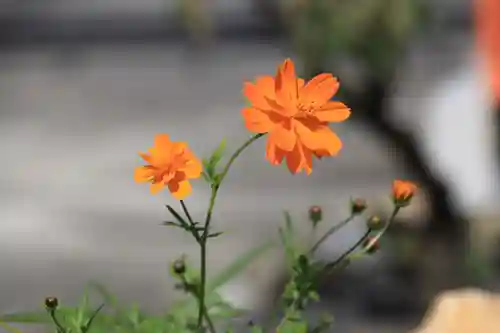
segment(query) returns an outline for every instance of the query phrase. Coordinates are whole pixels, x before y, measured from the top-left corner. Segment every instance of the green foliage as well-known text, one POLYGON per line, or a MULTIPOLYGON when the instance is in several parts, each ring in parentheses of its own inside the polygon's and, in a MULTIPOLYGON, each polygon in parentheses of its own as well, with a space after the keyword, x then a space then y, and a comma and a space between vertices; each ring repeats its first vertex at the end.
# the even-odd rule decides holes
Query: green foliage
MULTIPOLYGON (((166 314, 155 316, 144 313, 137 305, 125 306, 103 286, 96 282, 89 283, 84 292, 78 306, 70 307, 54 302, 43 311, 8 314, 0 317, 0 326, 10 333, 22 333, 5 323, 46 324, 56 328, 57 333, 194 333, 207 332, 204 327, 198 328, 198 318, 199 312, 198 299, 201 279, 200 270, 194 266, 185 258, 180 258, 181 266, 170 265, 170 275, 178 282, 177 288, 187 296, 174 303, 166 314), (97 295, 102 303, 98 307, 89 299, 92 294, 97 295)), ((283 247, 287 258, 291 274, 290 279, 282 296, 282 304, 285 314, 275 331, 281 333, 319 333, 326 332, 333 322, 332 316, 325 316, 315 325, 308 323, 303 317, 303 310, 312 301, 319 301, 317 290, 319 280, 327 266, 331 264, 313 260, 310 256, 310 251, 300 247, 291 215, 285 211, 285 223, 279 230, 283 247)), ((229 333, 234 332, 228 324, 231 320, 244 314, 243 310, 235 308, 221 297, 217 290, 239 274, 254 261, 276 245, 270 241, 258 246, 241 255, 206 283, 204 303, 207 315, 214 324, 226 326, 223 331, 229 333)), ((188 227, 193 224, 193 220, 186 221, 172 208, 168 208, 176 220, 175 224, 191 232, 188 227)), ((264 328, 253 325, 248 328, 249 333, 264 333, 264 328)))
POLYGON ((217 148, 213 152, 210 158, 202 160, 204 171, 202 174, 205 180, 209 183, 215 185, 219 184, 221 180, 221 173, 219 173, 217 169, 219 164, 223 157, 226 150, 226 141, 227 140, 223 139, 217 148))
POLYGON ((422 1, 416 0, 341 0, 337 1, 323 0, 310 0, 288 17, 291 36, 295 46, 304 64, 308 76, 315 75, 314 70, 328 65, 329 61, 339 56, 353 57, 364 65, 372 77, 383 78, 390 76, 395 67, 403 49, 410 41, 412 36, 423 29, 427 21, 427 7, 422 1))

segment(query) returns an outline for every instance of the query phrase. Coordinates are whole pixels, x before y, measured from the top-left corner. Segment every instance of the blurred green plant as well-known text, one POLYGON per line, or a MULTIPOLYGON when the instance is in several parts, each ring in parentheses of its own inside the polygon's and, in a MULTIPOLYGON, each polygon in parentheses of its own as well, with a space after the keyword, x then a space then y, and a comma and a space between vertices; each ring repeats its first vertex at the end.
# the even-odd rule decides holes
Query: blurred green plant
POLYGON ((212 19, 206 7, 207 2, 198 0, 176 0, 176 12, 180 20, 183 30, 187 35, 190 41, 198 45, 202 45, 210 42, 213 37, 213 30, 214 28, 212 19))
POLYGON ((421 30, 428 21, 429 15, 428 7, 420 0, 281 0, 281 11, 293 44, 303 63, 306 76, 310 77, 322 71, 339 57, 347 56, 357 60, 372 75, 378 78, 383 79, 391 75, 406 45, 411 42, 413 34, 421 30))
MULTIPOLYGON (((45 311, 41 311, 7 314, 0 316, 0 326, 10 333, 21 333, 18 329, 6 323, 46 324, 50 332, 55 327, 56 333, 184 333, 201 332, 197 327, 198 308, 197 295, 201 272, 192 266, 187 258, 181 257, 170 266, 170 275, 177 281, 176 288, 184 293, 196 297, 187 297, 175 302, 164 315, 153 316, 143 312, 137 305, 125 306, 103 286, 96 282, 89 283, 82 296, 80 303, 76 306, 68 306, 61 304, 57 298, 49 297, 45 300, 45 311), (102 303, 97 306, 91 305, 90 298, 92 294, 99 296, 102 303)), ((354 259, 371 253, 367 247, 361 246, 376 231, 375 237, 380 237, 385 230, 372 229, 368 227, 367 231, 356 244, 338 259, 330 263, 314 260, 312 255, 314 251, 325 238, 323 237, 311 248, 305 247, 298 237, 290 214, 285 211, 285 224, 279 230, 290 273, 290 279, 281 298, 281 307, 284 311, 284 316, 275 331, 286 333, 320 333, 328 330, 333 322, 333 317, 326 312, 318 324, 310 325, 303 316, 303 311, 309 303, 319 301, 320 297, 317 291, 321 276, 328 270, 338 267, 344 268, 354 259)), ((270 240, 241 255, 211 279, 207 281, 205 303, 211 332, 220 331, 216 328, 221 324, 223 332, 234 332, 228 321, 246 314, 244 310, 236 308, 227 302, 218 294, 217 290, 242 272, 255 260, 277 245, 270 240)), ((325 234, 329 236, 333 234, 353 219, 353 215, 344 221, 331 227, 325 234)), ((263 328, 253 324, 247 330, 254 333, 264 332, 263 328)), ((310 222, 313 229, 319 221, 311 216, 310 222)), ((316 212, 321 207, 313 206, 316 212)), ((394 213, 388 225, 396 215, 394 213)), ((395 213, 400 209, 396 207, 395 213)), ((203 327, 203 332, 208 328, 203 327)))

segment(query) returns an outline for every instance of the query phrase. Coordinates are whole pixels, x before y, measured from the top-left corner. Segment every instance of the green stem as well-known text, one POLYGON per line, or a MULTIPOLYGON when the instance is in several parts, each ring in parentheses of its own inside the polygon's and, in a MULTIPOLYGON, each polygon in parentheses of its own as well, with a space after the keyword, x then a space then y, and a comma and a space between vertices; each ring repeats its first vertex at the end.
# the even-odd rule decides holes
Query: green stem
POLYGON ((253 136, 234 152, 225 166, 220 175, 220 177, 216 183, 212 184, 212 188, 210 200, 205 220, 204 229, 200 242, 201 278, 199 290, 199 301, 198 324, 198 328, 202 327, 204 308, 205 310, 205 298, 206 272, 207 240, 211 220, 214 206, 215 204, 217 195, 223 181, 231 166, 241 153, 256 140, 265 135, 265 133, 261 133, 253 136))
POLYGON ((66 331, 66 330, 60 323, 56 316, 55 310, 53 309, 52 309, 48 311, 53 322, 56 326, 57 330, 58 333, 65 333, 66 331))
POLYGON ((380 240, 380 239, 385 233, 388 229, 394 220, 396 216, 401 208, 401 206, 397 205, 396 205, 394 209, 390 218, 389 218, 388 222, 380 232, 371 240, 370 244, 367 245, 368 248, 380 240))
POLYGON ((353 219, 355 215, 353 214, 340 223, 332 227, 314 244, 309 251, 310 254, 314 254, 321 244, 325 241, 333 234, 346 225, 353 219))
MULTIPOLYGON (((330 269, 334 268, 344 260, 351 257, 354 253, 354 252, 363 242, 368 236, 372 230, 368 229, 363 236, 359 239, 357 243, 353 246, 336 260, 325 267, 325 271, 329 271, 330 269)), ((387 223, 384 227, 370 242, 370 244, 367 244, 367 248, 371 247, 375 243, 380 240, 380 239, 388 229, 394 220, 399 211, 401 206, 396 205, 387 223)))
POLYGON ((180 200, 181 205, 184 212, 192 228, 191 232, 193 236, 198 243, 199 245, 201 242, 201 238, 195 225, 194 221, 191 216, 186 205, 183 200, 180 200))
POLYGON ((369 235, 371 231, 369 228, 360 239, 350 248, 337 259, 333 262, 327 265, 326 267, 326 271, 327 271, 332 268, 334 268, 346 258, 350 256, 364 241, 369 235))

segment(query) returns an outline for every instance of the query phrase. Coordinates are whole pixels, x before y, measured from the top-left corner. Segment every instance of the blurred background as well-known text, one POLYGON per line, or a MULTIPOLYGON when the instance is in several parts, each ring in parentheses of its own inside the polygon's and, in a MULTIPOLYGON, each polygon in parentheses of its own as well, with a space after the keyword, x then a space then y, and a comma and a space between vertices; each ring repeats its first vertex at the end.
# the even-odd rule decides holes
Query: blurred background
MULTIPOLYGON (((476 49, 473 3, 465 0, 81 0, 0 0, 0 146, 2 157, 0 180, 0 313, 36 309, 46 295, 57 296, 67 303, 74 302, 88 280, 99 280, 126 302, 136 302, 155 313, 169 304, 176 295, 167 277, 168 263, 183 252, 196 259, 196 249, 186 236, 158 225, 167 218, 164 203, 176 204, 167 194, 151 197, 146 186, 132 183, 133 168, 141 163, 136 153, 149 148, 156 133, 169 133, 174 141, 187 141, 199 157, 208 154, 224 136, 233 150, 247 137, 240 115, 242 82, 263 74, 272 74, 285 56, 293 58, 302 76, 309 78, 323 71, 335 73, 342 85, 338 97, 354 109, 350 120, 334 127, 345 143, 340 155, 316 165, 312 176, 294 176, 264 161, 264 142, 257 142, 234 166, 220 194, 214 220, 217 227, 227 231, 209 254, 211 273, 276 232, 285 209, 290 210, 307 238, 307 210, 310 205, 321 205, 325 212, 325 228, 349 214, 348 200, 353 195, 368 198, 371 212, 385 216, 390 212, 389 190, 393 178, 411 178, 423 187, 413 206, 404 211, 378 254, 351 267, 344 274, 326 279, 323 301, 311 310, 312 318, 325 310, 337 316, 333 332, 404 332, 418 324, 431 299, 438 291, 472 284, 493 290, 498 287, 500 262, 499 182, 496 108, 482 60, 476 49)), ((224 290, 224 296, 265 318, 285 274, 278 252, 258 262, 224 290)), ((365 230, 361 219, 327 241, 318 256, 333 259, 353 243, 365 230)), ((187 203, 195 216, 203 214, 210 192, 199 181, 187 203)))

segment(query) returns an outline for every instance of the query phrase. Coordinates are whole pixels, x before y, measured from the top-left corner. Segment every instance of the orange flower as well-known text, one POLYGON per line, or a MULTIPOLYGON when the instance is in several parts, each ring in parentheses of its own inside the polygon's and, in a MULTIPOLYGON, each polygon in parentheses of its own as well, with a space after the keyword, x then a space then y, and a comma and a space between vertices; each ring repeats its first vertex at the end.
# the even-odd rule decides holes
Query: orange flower
POLYGON ((403 205, 408 204, 417 189, 417 187, 414 183, 407 181, 399 180, 395 180, 393 183, 392 196, 393 194, 394 203, 403 205))
POLYGON ((138 153, 149 165, 147 165, 136 168, 134 178, 136 182, 151 182, 151 193, 156 194, 166 186, 175 198, 181 200, 188 196, 191 192, 192 188, 188 180, 191 178, 197 178, 201 175, 202 169, 202 164, 189 149, 186 143, 170 141, 169 136, 165 134, 158 134, 155 138, 153 147, 149 149, 149 153, 138 153))
POLYGON ((500 1, 496 0, 475 0, 473 3, 475 11, 475 21, 477 45, 482 56, 484 57, 491 86, 493 91, 494 97, 500 104, 500 1))
POLYGON ((350 116, 350 109, 343 103, 330 100, 338 90, 339 86, 338 80, 330 74, 320 74, 306 83, 303 79, 297 78, 293 62, 288 58, 278 68, 276 76, 262 76, 257 78, 255 83, 246 82, 244 86, 244 94, 252 105, 243 109, 242 113, 247 129, 254 133, 268 133, 266 153, 266 158, 274 165, 279 165, 286 158, 288 169, 294 174, 304 169, 308 175, 312 172, 312 159, 314 155, 318 158, 337 155, 342 146, 341 140, 328 126, 328 122, 342 122, 350 116))

